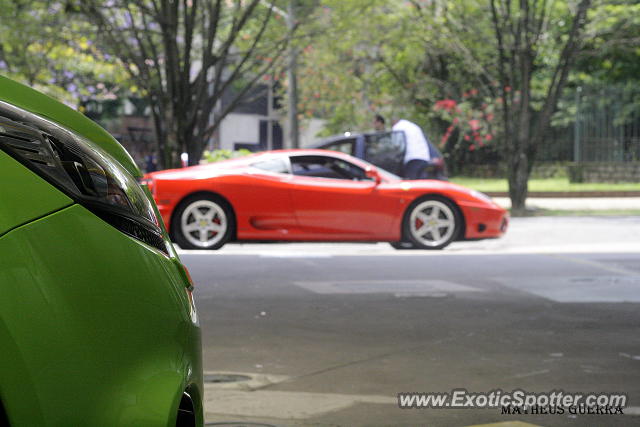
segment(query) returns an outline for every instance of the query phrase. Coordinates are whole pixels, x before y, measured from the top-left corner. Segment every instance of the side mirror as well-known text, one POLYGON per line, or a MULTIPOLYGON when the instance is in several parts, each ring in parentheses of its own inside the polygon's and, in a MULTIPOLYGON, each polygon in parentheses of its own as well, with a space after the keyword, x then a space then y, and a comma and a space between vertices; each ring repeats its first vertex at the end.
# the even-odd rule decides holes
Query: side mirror
POLYGON ((366 177, 375 181, 376 185, 380 184, 382 180, 381 176, 380 176, 375 168, 367 168, 365 171, 365 175, 366 177))

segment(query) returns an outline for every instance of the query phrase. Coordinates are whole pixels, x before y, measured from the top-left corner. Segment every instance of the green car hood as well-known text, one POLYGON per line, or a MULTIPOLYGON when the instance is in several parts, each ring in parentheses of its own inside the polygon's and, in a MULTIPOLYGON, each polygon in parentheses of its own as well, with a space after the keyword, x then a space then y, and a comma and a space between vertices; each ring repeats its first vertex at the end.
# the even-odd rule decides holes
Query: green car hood
POLYGON ((128 152, 104 129, 80 113, 61 103, 31 88, 0 75, 0 100, 11 104, 56 122, 88 139, 98 144, 113 157, 136 178, 142 177, 141 172, 128 152))

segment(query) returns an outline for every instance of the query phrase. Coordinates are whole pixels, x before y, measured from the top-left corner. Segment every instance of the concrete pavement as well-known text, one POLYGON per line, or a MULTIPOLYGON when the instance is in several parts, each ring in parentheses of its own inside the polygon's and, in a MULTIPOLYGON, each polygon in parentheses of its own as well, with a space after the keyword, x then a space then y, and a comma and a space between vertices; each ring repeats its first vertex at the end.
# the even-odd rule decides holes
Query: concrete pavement
MULTIPOLYGON (((527 207, 535 209, 562 210, 592 210, 596 211, 607 210, 636 210, 640 211, 640 197, 627 197, 609 198, 605 197, 591 198, 533 198, 529 197, 526 203, 527 207)), ((506 197, 498 197, 493 199, 496 203, 505 208, 509 209, 511 205, 510 199, 506 197)))
POLYGON ((252 382, 206 385, 206 419, 210 422, 244 421, 283 426, 380 426, 427 425, 459 427, 485 423, 515 423, 548 426, 580 426, 589 425, 630 426, 639 423, 640 375, 640 310, 640 218, 516 217, 505 239, 457 243, 443 251, 397 251, 384 244, 271 244, 229 245, 217 252, 181 251, 195 281, 197 302, 202 325, 205 369, 213 372, 248 373, 252 382), (621 391, 629 394, 632 408, 623 416, 503 415, 497 410, 398 409, 397 392, 449 391, 462 387, 475 391, 523 389, 540 392, 559 388, 569 391, 621 391), (587 248, 572 254, 571 248, 587 248))

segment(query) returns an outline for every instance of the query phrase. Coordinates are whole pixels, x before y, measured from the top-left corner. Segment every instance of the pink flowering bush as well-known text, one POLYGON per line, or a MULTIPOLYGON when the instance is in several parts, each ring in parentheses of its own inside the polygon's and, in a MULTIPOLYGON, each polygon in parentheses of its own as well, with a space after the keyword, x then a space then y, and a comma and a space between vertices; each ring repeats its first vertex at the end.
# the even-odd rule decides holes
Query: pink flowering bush
POLYGON ((450 124, 440 139, 439 148, 445 148, 449 151, 460 150, 474 151, 491 144, 495 139, 495 111, 499 103, 497 99, 481 98, 477 89, 472 89, 462 95, 462 100, 446 99, 436 101, 433 107, 434 113, 441 119, 450 124))
POLYGON ((440 139, 438 144, 447 159, 447 164, 452 175, 470 173, 476 165, 500 162, 501 155, 496 143, 500 140, 498 116, 502 99, 483 96, 478 89, 472 88, 461 95, 459 99, 444 99, 436 101, 432 107, 432 113, 443 125, 444 133, 439 135, 440 139))

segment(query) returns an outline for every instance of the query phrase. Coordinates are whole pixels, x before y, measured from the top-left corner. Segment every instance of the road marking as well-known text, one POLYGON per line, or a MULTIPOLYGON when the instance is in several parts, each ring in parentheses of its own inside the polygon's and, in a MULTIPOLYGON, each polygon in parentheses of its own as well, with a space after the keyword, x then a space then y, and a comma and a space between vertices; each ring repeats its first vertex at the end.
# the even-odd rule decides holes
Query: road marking
POLYGON ((513 375, 512 378, 525 378, 540 375, 546 374, 550 372, 550 370, 548 369, 543 369, 545 370, 541 370, 524 373, 513 375))
POLYGON ((294 284, 318 294, 360 294, 383 293, 391 293, 399 297, 435 295, 442 295, 443 293, 460 292, 483 292, 485 290, 443 280, 343 280, 341 281, 295 281, 294 284))
POLYGON ((579 258, 574 257, 565 255, 554 254, 552 255, 547 255, 550 257, 569 261, 578 264, 586 265, 598 268, 607 271, 624 275, 628 275, 633 276, 638 275, 638 272, 623 268, 609 266, 600 262, 579 258))
POLYGON ((640 360, 640 355, 631 355, 627 353, 619 353, 619 356, 627 358, 634 360, 640 360))
POLYGON ((220 415, 256 418, 294 419, 304 419, 318 416, 325 413, 344 409, 360 403, 388 404, 397 405, 397 397, 370 395, 358 395, 323 393, 298 392, 261 390, 255 391, 245 391, 220 388, 210 384, 205 384, 204 402, 205 412, 205 419, 220 415))
POLYGON ((288 376, 259 373, 233 372, 205 372, 205 375, 226 374, 248 376, 250 380, 225 383, 204 383, 204 396, 205 418, 217 418, 221 416, 230 416, 256 418, 303 419, 338 410, 360 403, 397 404, 397 397, 370 395, 350 395, 330 393, 318 393, 260 390, 266 387, 285 382, 292 378, 288 376))
POLYGON ((589 303, 606 302, 610 303, 631 302, 640 302, 640 274, 635 276, 580 276, 558 277, 543 277, 497 278, 504 286, 533 294, 559 303, 589 303))

